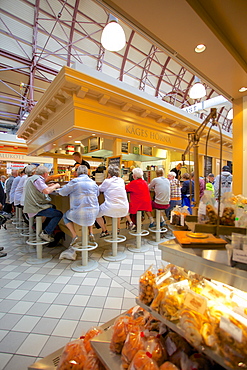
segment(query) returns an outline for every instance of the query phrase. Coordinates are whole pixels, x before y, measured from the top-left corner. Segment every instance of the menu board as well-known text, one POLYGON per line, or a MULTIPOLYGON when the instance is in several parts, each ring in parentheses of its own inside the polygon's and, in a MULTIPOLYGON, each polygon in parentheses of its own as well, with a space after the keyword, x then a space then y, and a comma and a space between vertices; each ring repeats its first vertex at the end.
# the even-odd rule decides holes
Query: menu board
POLYGON ((130 145, 129 144, 131 143, 127 142, 122 142, 121 147, 121 152, 124 153, 128 154, 129 152, 129 147, 130 145))
POLYGON ((121 154, 120 156, 109 157, 107 158, 108 160, 108 166, 111 165, 115 165, 119 167, 121 169, 122 158, 121 154))
POLYGON ((142 149, 142 155, 152 156, 153 154, 153 148, 149 146, 144 146, 143 144, 142 149))
POLYGON ((207 176, 211 173, 212 173, 212 157, 206 156, 204 158, 204 175, 207 176))

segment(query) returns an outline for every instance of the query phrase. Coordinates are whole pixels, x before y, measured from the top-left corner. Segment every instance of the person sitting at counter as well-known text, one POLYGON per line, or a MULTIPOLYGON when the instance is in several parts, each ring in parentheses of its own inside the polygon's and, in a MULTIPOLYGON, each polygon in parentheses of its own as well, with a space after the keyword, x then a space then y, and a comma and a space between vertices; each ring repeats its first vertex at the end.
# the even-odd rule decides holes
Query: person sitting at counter
POLYGON ((82 158, 82 155, 78 152, 74 152, 72 156, 76 163, 74 164, 74 168, 77 169, 80 165, 84 165, 85 166, 89 169, 90 169, 90 164, 82 158))
MULTIPOLYGON (((155 196, 154 200, 152 202, 152 208, 161 210, 161 220, 160 225, 161 229, 164 225, 163 209, 164 210, 168 208, 169 208, 170 196, 170 184, 168 179, 164 177, 164 172, 163 168, 158 168, 156 171, 156 175, 157 177, 153 179, 152 180, 149 185, 149 190, 154 190, 155 196)), ((149 227, 151 228, 155 226, 155 224, 153 218, 151 218, 151 221, 149 227)))
POLYGON ((25 187, 24 212, 28 214, 29 217, 40 216, 46 217, 48 221, 44 229, 39 235, 41 239, 50 243, 54 241, 52 234, 63 215, 61 211, 55 209, 55 207, 50 202, 51 198, 49 196, 52 192, 61 186, 53 183, 48 186, 45 182, 49 175, 49 171, 47 167, 41 165, 37 167, 35 174, 28 178, 25 187))
POLYGON ((97 215, 99 211, 99 206, 98 201, 99 189, 97 184, 93 180, 89 178, 88 173, 88 169, 85 165, 80 165, 77 169, 77 177, 68 182, 65 186, 57 190, 57 193, 64 197, 69 195, 70 199, 70 209, 63 215, 63 219, 66 226, 70 231, 72 235, 72 240, 70 244, 70 248, 77 243, 76 242, 78 239, 74 226, 74 222, 75 223, 81 226, 88 226, 89 230, 89 241, 94 242, 95 240, 93 233, 93 225, 95 221, 97 215))
POLYGON ((181 188, 179 180, 176 177, 176 173, 171 171, 172 172, 169 172, 167 176, 170 183, 170 197, 169 208, 166 209, 166 215, 168 219, 170 218, 170 214, 173 209, 176 205, 181 206, 181 188))
POLYGON ((102 216, 106 216, 111 217, 118 218, 118 228, 120 231, 120 218, 125 217, 128 213, 129 206, 128 202, 127 193, 126 195, 124 180, 120 176, 120 170, 118 166, 110 165, 108 168, 108 172, 107 177, 99 187, 100 192, 104 193, 105 200, 100 206, 99 213, 96 220, 102 229, 102 234, 101 232, 100 237, 104 237, 109 235, 102 216))
POLYGON ((147 182, 143 178, 143 172, 141 168, 134 168, 132 172, 133 172, 133 178, 135 179, 125 186, 126 191, 130 193, 130 197, 129 210, 130 216, 133 223, 136 224, 136 215, 137 211, 146 211, 151 223, 152 219, 153 220, 151 212, 152 211, 152 207, 150 194, 147 182))

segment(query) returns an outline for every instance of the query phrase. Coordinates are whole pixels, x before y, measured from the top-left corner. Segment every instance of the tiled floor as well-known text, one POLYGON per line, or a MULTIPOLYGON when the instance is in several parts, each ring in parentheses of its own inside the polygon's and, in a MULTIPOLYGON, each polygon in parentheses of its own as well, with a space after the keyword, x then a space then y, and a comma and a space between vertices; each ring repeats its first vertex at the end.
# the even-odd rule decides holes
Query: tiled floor
MULTIPOLYGON (((101 238, 98 248, 92 252, 91 258, 98 261, 98 269, 87 273, 80 273, 72 271, 70 267, 71 261, 58 259, 59 255, 64 248, 60 246, 49 250, 53 257, 51 261, 42 265, 31 265, 26 263, 28 254, 23 252, 24 243, 13 224, 9 222, 6 230, 0 229, 0 246, 4 247, 8 255, 0 259, 0 369, 9 370, 25 370, 30 365, 39 359, 48 355, 63 346, 69 341, 76 338, 93 326, 107 322, 135 304, 135 298, 138 293, 138 281, 142 272, 152 264, 159 265, 161 258, 161 253, 156 246, 149 244, 149 251, 145 253, 133 253, 125 250, 127 258, 120 262, 108 262, 102 258, 103 251, 109 248, 109 244, 105 245, 101 238)), ((118 248, 124 251, 124 245, 118 248)), ((128 235, 125 229, 122 234, 128 235)), ((149 241, 153 237, 149 236, 149 241)))

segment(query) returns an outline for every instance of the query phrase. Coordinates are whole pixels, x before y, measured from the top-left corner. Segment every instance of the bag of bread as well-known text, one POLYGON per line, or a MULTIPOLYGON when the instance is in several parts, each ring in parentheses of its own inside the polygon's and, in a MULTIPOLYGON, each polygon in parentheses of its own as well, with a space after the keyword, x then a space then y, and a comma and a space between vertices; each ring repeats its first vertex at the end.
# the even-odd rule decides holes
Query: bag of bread
POLYGON ((114 353, 120 354, 122 350, 124 344, 128 333, 134 325, 133 317, 126 315, 125 316, 121 316, 116 319, 113 326, 113 331, 111 339, 110 346, 111 351, 116 352, 114 353))
POLYGON ((182 353, 186 353, 188 355, 192 354, 192 348, 186 340, 178 334, 174 332, 169 332, 166 336, 164 340, 168 356, 168 360, 178 367, 180 370, 180 361, 182 353))
POLYGON ((145 351, 151 353, 152 355, 152 359, 154 359, 159 366, 168 358, 167 352, 165 346, 163 337, 160 335, 153 335, 153 333, 148 333, 150 334, 146 337, 145 344, 145 351))
POLYGON ((205 224, 209 224, 213 225, 217 224, 217 213, 214 207, 215 202, 215 198, 213 197, 212 196, 212 192, 207 190, 205 190, 203 195, 200 200, 198 211, 198 223, 205 224))
POLYGON ((186 280, 179 281, 169 285, 167 288, 163 298, 160 303, 160 314, 164 317, 170 321, 174 321, 179 319, 180 313, 180 312, 183 308, 186 295, 190 288, 189 282, 186 278, 186 280))
POLYGON ((67 343, 63 351, 58 364, 57 370, 83 370, 87 355, 84 345, 83 339, 79 339, 72 342, 67 343))
POLYGON ((144 304, 149 305, 150 305, 154 297, 155 279, 156 277, 155 268, 152 264, 141 276, 139 282, 139 298, 144 304))
POLYGON ((87 354, 87 358, 84 365, 83 370, 104 370, 106 369, 103 364, 102 364, 97 356, 93 350, 87 354))
POLYGON ((144 346, 144 342, 145 336, 144 332, 140 330, 140 328, 135 326, 131 328, 128 334, 125 342, 122 349, 121 360, 122 358, 122 365, 123 369, 128 369, 131 362, 137 351, 145 348, 144 346))
POLYGON ((168 361, 167 361, 160 366, 160 370, 179 370, 179 368, 172 363, 168 361))
POLYGON ((144 350, 139 350, 135 355, 129 367, 129 370, 159 370, 159 367, 155 361, 152 357, 152 355, 144 350))
POLYGON ((133 324, 138 326, 143 327, 145 326, 150 317, 150 313, 141 307, 137 305, 128 310, 126 314, 131 316, 133 319, 133 324))
POLYGON ((236 206, 233 201, 233 194, 231 193, 224 193, 221 199, 220 208, 220 225, 231 226, 235 226, 236 210, 236 206))
POLYGON ((200 353, 196 353, 192 354, 189 358, 186 354, 183 353, 181 357, 181 368, 184 370, 208 370, 212 369, 213 365, 213 363, 204 355, 200 353))
POLYGON ((88 330, 83 338, 84 338, 84 345, 87 353, 89 353, 92 349, 90 342, 91 339, 103 332, 102 328, 98 327, 92 327, 92 328, 88 330))

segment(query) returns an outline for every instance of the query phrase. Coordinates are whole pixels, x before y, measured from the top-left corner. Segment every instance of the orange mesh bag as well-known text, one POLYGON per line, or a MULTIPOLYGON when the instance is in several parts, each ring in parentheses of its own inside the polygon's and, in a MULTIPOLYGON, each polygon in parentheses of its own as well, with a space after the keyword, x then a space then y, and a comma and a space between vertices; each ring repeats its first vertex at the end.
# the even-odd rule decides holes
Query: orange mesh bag
POLYGON ((84 346, 83 340, 79 339, 78 340, 71 342, 70 342, 65 346, 63 351, 58 365, 57 370, 83 370, 87 355, 84 346))
POLYGON ((159 367, 154 359, 153 359, 151 354, 150 353, 143 350, 139 350, 135 355, 129 367, 129 370, 159 370, 159 367))
POLYGON ((133 325, 133 319, 131 316, 125 315, 126 316, 121 316, 115 320, 115 322, 113 326, 113 332, 110 344, 110 350, 114 352, 120 354, 122 350, 125 341, 128 333, 131 328, 133 325))
POLYGON ((92 349, 90 342, 91 339, 103 332, 103 330, 99 327, 94 327, 90 329, 89 329, 85 335, 84 338, 84 345, 87 353, 89 353, 92 349))

